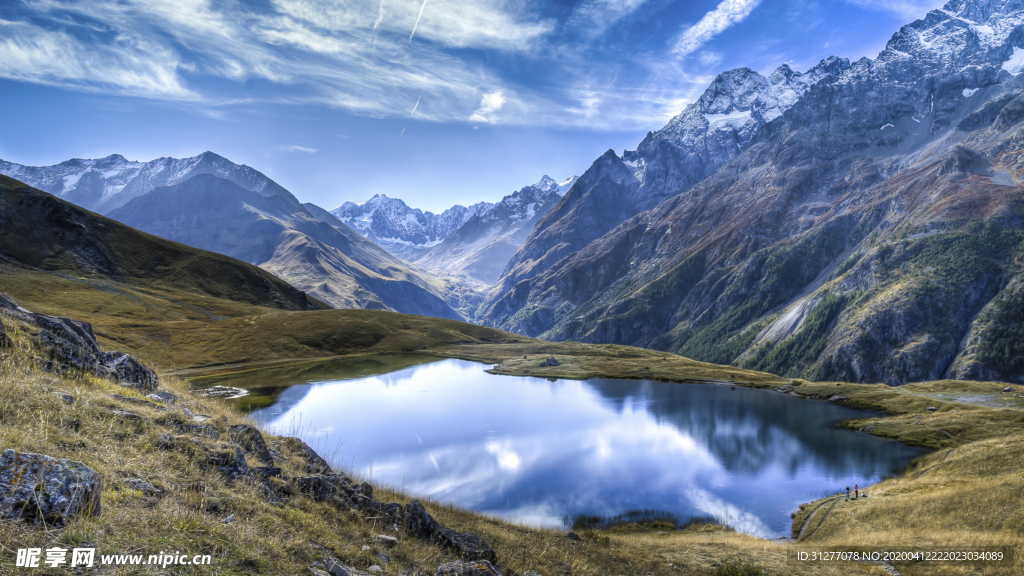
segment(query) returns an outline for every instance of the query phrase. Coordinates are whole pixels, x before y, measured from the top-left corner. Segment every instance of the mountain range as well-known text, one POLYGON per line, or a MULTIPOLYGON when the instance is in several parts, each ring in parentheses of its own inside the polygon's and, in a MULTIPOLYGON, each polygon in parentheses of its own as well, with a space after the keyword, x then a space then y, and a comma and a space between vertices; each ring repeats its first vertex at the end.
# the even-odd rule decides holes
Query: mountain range
POLYGON ((207 151, 195 157, 183 159, 163 158, 149 162, 131 162, 116 154, 99 160, 71 160, 50 167, 30 167, 0 161, 0 172, 87 208, 102 211, 108 216, 137 229, 201 249, 224 254, 258 266, 328 304, 342 308, 381 309, 453 319, 464 319, 457 308, 466 307, 467 290, 449 281, 442 280, 394 256, 342 224, 334 225, 316 220, 290 192, 260 172, 207 151))
POLYGON ((1021 177, 1024 104, 1020 72, 1024 61, 1024 4, 1016 0, 955 0, 899 30, 875 60, 829 58, 802 75, 782 66, 767 79, 746 68, 722 73, 699 99, 658 132, 649 134, 633 152, 603 154, 537 226, 507 265, 477 317, 488 324, 548 338, 637 345, 676 352, 700 360, 738 364, 792 376, 899 384, 914 380, 953 378, 1024 379, 1022 316, 1024 295, 1021 177))

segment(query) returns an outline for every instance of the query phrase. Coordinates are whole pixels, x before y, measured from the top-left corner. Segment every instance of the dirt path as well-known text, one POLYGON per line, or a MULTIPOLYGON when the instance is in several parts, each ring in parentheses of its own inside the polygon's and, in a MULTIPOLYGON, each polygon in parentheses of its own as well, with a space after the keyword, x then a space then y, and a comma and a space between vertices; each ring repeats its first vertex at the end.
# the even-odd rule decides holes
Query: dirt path
POLYGON ((841 496, 836 496, 825 500, 810 513, 803 523, 796 538, 798 542, 804 539, 806 532, 812 521, 823 508, 829 506, 821 520, 812 532, 806 536, 808 537, 813 534, 821 525, 827 517, 829 513, 841 496))

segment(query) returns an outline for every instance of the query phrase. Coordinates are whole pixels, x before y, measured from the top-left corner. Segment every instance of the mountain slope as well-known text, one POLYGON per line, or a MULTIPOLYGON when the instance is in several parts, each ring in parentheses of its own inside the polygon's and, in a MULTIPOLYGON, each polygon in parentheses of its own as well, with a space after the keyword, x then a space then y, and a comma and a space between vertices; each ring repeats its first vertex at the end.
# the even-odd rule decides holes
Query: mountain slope
MULTIPOLYGON (((1024 80, 1015 75, 1024 44, 1024 14, 1017 2, 955 0, 897 32, 876 60, 864 59, 815 83, 788 110, 755 131, 742 151, 710 177, 617 225, 614 229, 530 276, 511 273, 485 313, 489 323, 529 334, 565 339, 636 344, 675 352, 704 361, 733 362, 790 376, 893 383, 942 378, 1023 379, 1021 326, 1024 294, 1020 259, 1024 249, 1021 144, 1024 140, 1024 80)), ((606 153, 581 179, 615 200, 637 188, 630 159, 606 153)))
POLYGON ((440 243, 415 260, 416 264, 426 269, 450 272, 463 272, 485 284, 493 284, 498 278, 506 263, 526 239, 538 221, 561 200, 561 194, 575 182, 575 177, 561 184, 545 175, 540 181, 505 197, 491 208, 481 214, 474 216, 440 243))
POLYGON ((500 281, 499 295, 510 290, 521 281, 537 275, 607 232, 626 219, 680 192, 712 174, 741 151, 759 127, 777 117, 814 83, 849 67, 848 59, 828 58, 801 75, 784 65, 767 78, 745 67, 719 74, 697 102, 688 106, 659 132, 648 134, 635 151, 626 151, 621 159, 610 149, 565 193, 563 201, 539 221, 534 231, 506 266, 500 281))
POLYGON ((401 312, 456 319, 462 318, 443 298, 450 290, 443 282, 399 260, 344 226, 337 227, 317 220, 286 189, 269 196, 245 189, 233 182, 208 174, 201 174, 174 186, 159 187, 111 212, 110 216, 126 224, 160 236, 236 257, 259 266, 296 286, 337 307, 396 310, 401 312))
POLYGON ((230 300, 251 305, 287 310, 313 310, 327 307, 264 270, 229 257, 173 242, 130 228, 111 219, 97 215, 5 176, 0 176, 0 260, 24 270, 36 271, 44 276, 57 276, 73 280, 77 278, 111 279, 119 283, 152 290, 169 291, 230 300))

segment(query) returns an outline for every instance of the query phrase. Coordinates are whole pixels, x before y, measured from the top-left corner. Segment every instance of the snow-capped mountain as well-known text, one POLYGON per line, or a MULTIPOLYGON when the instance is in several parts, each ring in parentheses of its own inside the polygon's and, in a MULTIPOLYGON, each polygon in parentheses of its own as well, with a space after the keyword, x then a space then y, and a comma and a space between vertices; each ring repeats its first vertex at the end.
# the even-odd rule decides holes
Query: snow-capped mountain
POLYGON ((413 262, 426 269, 463 273, 485 284, 494 284, 508 259, 524 241, 538 220, 558 203, 565 192, 576 180, 575 176, 560 183, 546 175, 536 183, 504 197, 501 201, 482 213, 469 218, 461 227, 413 262))
POLYGON ((362 203, 346 202, 329 212, 340 220, 397 256, 411 261, 442 241, 471 218, 492 208, 495 204, 482 202, 469 206, 456 205, 439 214, 411 208, 402 200, 379 194, 362 203))
POLYGON ((612 229, 621 222, 705 179, 739 154, 760 127, 784 113, 815 83, 848 69, 851 65, 847 59, 829 57, 802 74, 783 64, 767 78, 748 68, 731 70, 718 75, 697 101, 689 105, 658 132, 650 132, 634 151, 625 151, 621 157, 610 150, 596 162, 607 169, 589 172, 571 185, 562 203, 539 222, 532 234, 506 265, 501 281, 504 289, 509 289, 523 279, 538 274, 612 229))
POLYGON ((642 345, 716 363, 731 363, 796 377, 891 383, 946 378, 1024 380, 1024 369, 1014 355, 1024 301, 1024 274, 1019 266, 1024 210, 1020 200, 1024 171, 1024 0, 954 0, 896 32, 876 60, 827 59, 802 75, 782 66, 766 79, 745 68, 721 74, 698 101, 621 158, 610 150, 596 161, 538 226, 508 265, 480 316, 489 324, 547 338, 642 345))
POLYGON ((0 173, 4 174, 90 210, 105 214, 159 186, 168 186, 183 182, 198 174, 210 174, 233 182, 247 190, 266 196, 281 194, 284 189, 261 173, 245 165, 238 165, 210 151, 193 157, 180 159, 166 157, 147 162, 129 161, 117 153, 101 159, 72 159, 53 166, 32 167, 0 160, 0 173))

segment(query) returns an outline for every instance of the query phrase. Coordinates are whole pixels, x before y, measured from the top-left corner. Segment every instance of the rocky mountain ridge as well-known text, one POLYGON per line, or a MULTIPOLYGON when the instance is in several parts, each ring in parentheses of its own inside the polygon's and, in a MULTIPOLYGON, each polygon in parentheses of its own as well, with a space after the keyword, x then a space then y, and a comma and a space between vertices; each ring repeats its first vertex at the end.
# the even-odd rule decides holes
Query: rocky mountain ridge
POLYGON ((130 161, 117 153, 100 159, 72 159, 53 166, 33 167, 0 160, 0 173, 18 180, 97 213, 106 214, 159 186, 166 186, 181 183, 198 174, 210 174, 233 182, 246 189, 267 197, 288 193, 285 189, 261 173, 245 165, 239 165, 209 151, 193 157, 180 159, 165 157, 148 162, 130 161))
POLYGON ((532 231, 537 221, 561 200, 561 194, 575 182, 575 177, 560 184, 546 175, 539 181, 505 197, 482 214, 475 215, 441 242, 413 262, 426 269, 447 272, 463 273, 480 282, 489 285, 497 280, 505 264, 532 231))
POLYGON ((817 79, 777 117, 765 94, 745 87, 766 85, 744 72, 725 75, 660 135, 647 137, 635 154, 604 154, 545 218, 510 263, 480 315, 487 323, 528 334, 560 339, 631 344, 673 351, 702 361, 730 362, 792 376, 895 384, 937 378, 1021 379, 1021 282, 1022 221, 1020 141, 1024 140, 1021 67, 1024 44, 1024 3, 1016 1, 956 0, 899 30, 876 60, 824 60, 817 79), (722 142, 699 129, 714 124, 696 114, 718 113, 734 147, 704 148, 738 153, 694 153, 694 142, 722 142), (659 197, 661 202, 635 214, 598 212, 592 207, 659 197), (768 120, 750 132, 736 111, 768 120))

